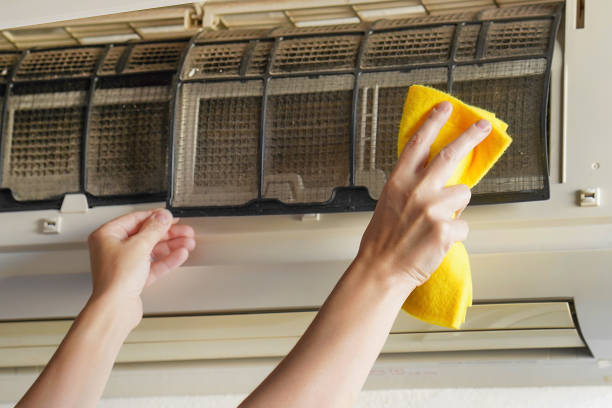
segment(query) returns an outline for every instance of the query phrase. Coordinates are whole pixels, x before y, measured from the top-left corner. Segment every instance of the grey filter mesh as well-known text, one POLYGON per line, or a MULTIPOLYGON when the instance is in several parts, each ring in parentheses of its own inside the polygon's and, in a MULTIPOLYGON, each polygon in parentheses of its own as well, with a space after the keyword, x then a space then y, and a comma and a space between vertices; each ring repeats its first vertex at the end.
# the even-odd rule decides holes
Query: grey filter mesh
POLYGON ((240 64, 243 56, 248 46, 248 42, 237 42, 237 43, 206 45, 192 47, 187 56, 181 75, 181 79, 194 79, 214 77, 237 77, 239 74, 240 64))
POLYGON ((258 197, 258 150, 263 88, 263 81, 259 81, 194 84, 186 84, 182 87, 179 120, 177 124, 178 140, 175 140, 175 163, 174 196, 172 202, 174 206, 219 205, 240 205, 258 197))
POLYGON ((101 47, 80 47, 78 48, 72 48, 43 51, 33 51, 27 54, 21 63, 16 74, 16 81, 22 81, 46 79, 66 78, 75 77, 87 77, 93 74, 96 64, 103 50, 101 47))
POLYGON ((489 29, 486 42, 485 55, 488 58, 529 55, 544 55, 547 50, 549 42, 550 32, 552 28, 552 20, 545 19, 543 20, 538 20, 511 22, 492 23, 489 29))
POLYGON ((349 185, 349 147, 351 110, 354 78, 351 74, 316 78, 302 77, 270 80, 266 121, 264 163, 264 198, 277 198, 285 203, 302 202, 324 202, 330 199, 334 188, 349 185))
POLYGON ((86 93, 81 91, 55 93, 44 93, 32 95, 15 95, 10 97, 8 104, 8 115, 2 148, 3 154, 2 187, 10 188, 15 198, 20 201, 29 200, 43 200, 60 196, 67 192, 75 192, 79 190, 81 140, 85 113, 86 93))
POLYGON ((378 199, 384 185, 397 161, 397 138, 405 99, 409 87, 414 84, 424 84, 446 92, 447 80, 447 68, 431 68, 414 70, 407 73, 395 72, 373 73, 362 74, 359 79, 359 87, 355 149, 356 156, 355 179, 356 185, 367 186, 372 198, 378 199))
POLYGON ((405 65, 414 65, 426 63, 446 62, 449 58, 455 27, 450 25, 430 28, 419 28, 373 34, 369 37, 362 65, 363 68, 384 67, 393 67, 405 65))
POLYGON ((96 196, 161 192, 166 190, 167 182, 167 151, 169 128, 169 110, 170 88, 165 86, 151 87, 107 89, 99 89, 95 92, 90 124, 87 151, 87 191, 96 196))
POLYGON ((323 71, 354 68, 362 35, 338 35, 336 36, 325 36, 288 39, 280 42, 274 56, 274 60, 271 71, 275 73, 304 72, 323 70, 323 71))
POLYGON ((454 72, 453 90, 456 96, 467 103, 492 111, 509 125, 507 132, 513 138, 513 142, 502 157, 480 183, 473 188, 473 194, 518 192, 542 189, 544 185, 544 170, 546 165, 546 153, 542 144, 541 121, 542 91, 545 78, 546 60, 542 59, 529 60, 457 67, 454 72))

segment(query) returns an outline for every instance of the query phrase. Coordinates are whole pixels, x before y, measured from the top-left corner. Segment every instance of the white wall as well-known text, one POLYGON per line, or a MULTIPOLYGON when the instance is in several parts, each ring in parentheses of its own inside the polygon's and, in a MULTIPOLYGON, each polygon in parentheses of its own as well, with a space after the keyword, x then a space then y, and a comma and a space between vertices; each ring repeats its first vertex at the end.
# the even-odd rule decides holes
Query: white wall
MULTIPOLYGON (((426 407, 431 408, 461 408, 484 407, 507 408, 544 408, 548 407, 561 408, 612 408, 612 386, 601 386, 599 387, 555 387, 533 388, 423 389, 383 391, 363 391, 355 408, 401 407, 406 408, 426 407)), ((244 395, 214 395, 212 396, 189 396, 171 397, 106 399, 99 404, 99 408, 190 408, 194 407, 215 408, 226 408, 238 406, 244 395)), ((11 408, 12 404, 0 404, 0 408, 11 408)))

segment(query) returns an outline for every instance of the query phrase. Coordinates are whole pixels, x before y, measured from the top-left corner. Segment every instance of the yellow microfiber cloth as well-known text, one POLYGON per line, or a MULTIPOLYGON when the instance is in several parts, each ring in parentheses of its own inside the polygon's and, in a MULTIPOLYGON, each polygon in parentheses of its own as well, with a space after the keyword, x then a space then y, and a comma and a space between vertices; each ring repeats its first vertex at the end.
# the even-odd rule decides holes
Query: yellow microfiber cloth
MULTIPOLYGON (((456 138, 474 123, 481 119, 487 119, 492 125, 491 133, 463 159, 446 185, 465 184, 470 188, 477 184, 500 157, 513 140, 506 133, 508 125, 499 119, 492 113, 476 107, 468 105, 445 93, 435 89, 414 84, 409 90, 404 106, 398 137, 398 156, 406 143, 417 130, 434 107, 443 101, 449 101, 453 106, 453 111, 448 121, 432 144, 428 160, 432 159, 445 146, 456 138)), ((469 258, 464 245, 460 242, 456 242, 451 247, 440 265, 427 281, 412 292, 403 305, 403 310, 423 321, 441 326, 458 329, 465 320, 467 309, 472 303, 472 285, 469 258)))

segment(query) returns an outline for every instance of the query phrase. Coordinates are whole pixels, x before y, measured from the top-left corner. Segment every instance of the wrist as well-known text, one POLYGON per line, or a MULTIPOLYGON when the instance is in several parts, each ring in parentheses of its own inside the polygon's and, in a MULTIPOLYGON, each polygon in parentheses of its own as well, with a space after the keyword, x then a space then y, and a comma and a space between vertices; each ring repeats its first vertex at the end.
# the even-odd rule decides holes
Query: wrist
POLYGON ((106 292, 99 294, 96 293, 92 294, 83 311, 90 312, 100 317, 106 323, 108 327, 116 330, 118 334, 125 333, 126 336, 134 328, 139 324, 142 318, 142 303, 140 297, 132 298, 127 298, 111 292, 106 292))
POLYGON ((359 275, 360 279, 369 281, 378 286, 383 291, 390 291, 395 292, 399 295, 407 297, 418 285, 415 281, 399 271, 395 270, 391 264, 380 261, 359 253, 349 268, 349 273, 359 275))

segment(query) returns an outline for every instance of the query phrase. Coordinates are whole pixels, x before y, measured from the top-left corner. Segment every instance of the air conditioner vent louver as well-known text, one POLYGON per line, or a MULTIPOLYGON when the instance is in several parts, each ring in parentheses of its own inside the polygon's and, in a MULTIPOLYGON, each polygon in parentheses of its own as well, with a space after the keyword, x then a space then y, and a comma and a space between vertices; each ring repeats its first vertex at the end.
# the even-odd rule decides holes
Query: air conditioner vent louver
POLYGON ((5 80, 2 116, 2 152, 0 210, 59 207, 63 193, 85 192, 91 205, 137 202, 162 199, 169 187, 168 204, 179 215, 228 215, 372 210, 397 159, 396 139, 405 95, 411 84, 427 84, 493 111, 509 123, 514 143, 474 192, 474 204, 542 199, 548 198, 546 135, 547 90, 553 46, 562 6, 554 4, 419 17, 372 23, 321 27, 203 31, 190 43, 176 40, 0 53, 0 81, 5 80))

